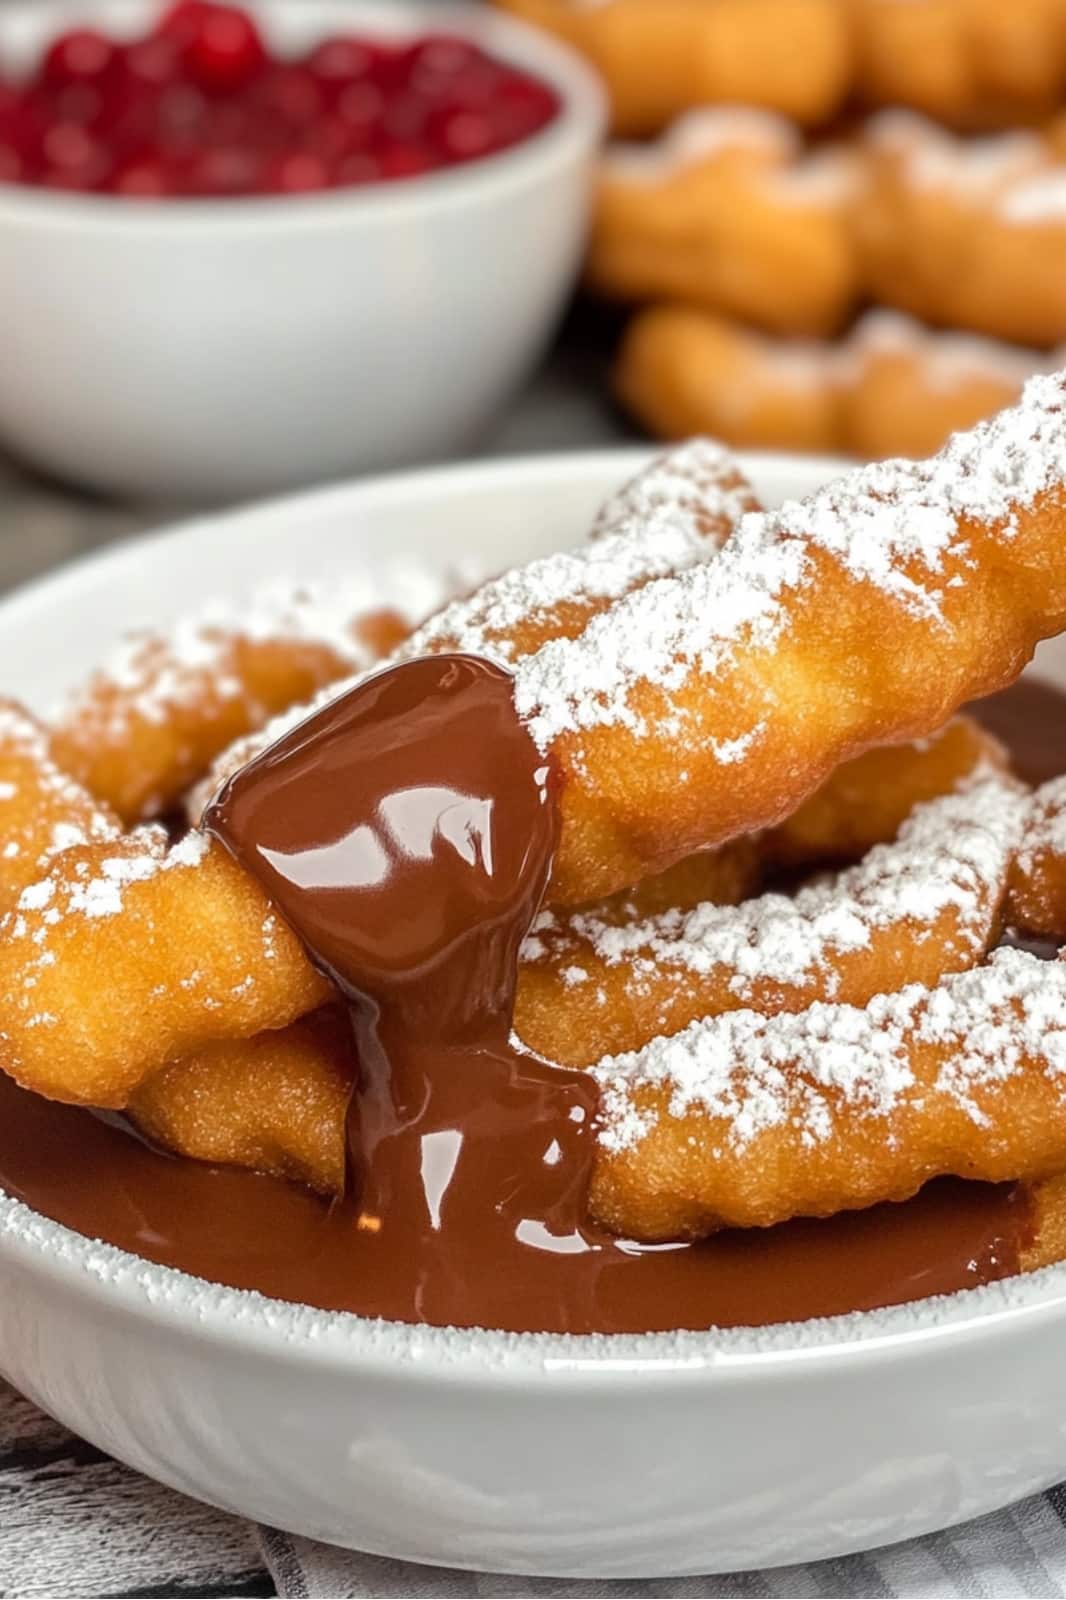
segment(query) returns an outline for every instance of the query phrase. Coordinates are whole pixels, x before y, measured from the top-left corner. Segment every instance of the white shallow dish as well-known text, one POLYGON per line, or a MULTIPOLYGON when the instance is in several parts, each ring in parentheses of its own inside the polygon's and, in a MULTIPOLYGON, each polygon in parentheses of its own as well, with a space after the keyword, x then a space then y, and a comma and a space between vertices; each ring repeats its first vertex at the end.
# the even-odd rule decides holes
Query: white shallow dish
MULTIPOLYGON (((360 31, 400 38, 421 32, 456 32, 554 85, 562 101, 559 116, 540 135, 494 157, 423 178, 296 198, 139 202, 0 184, 0 440, 40 467, 109 492, 203 500, 265 492, 358 471, 438 458, 467 447, 524 379, 546 345, 577 275, 584 243, 593 157, 605 122, 600 84, 576 53, 515 19, 475 4, 407 0, 244 0, 278 52, 302 51, 330 33, 360 31)), ((0 62, 26 69, 61 28, 83 21, 123 36, 144 30, 163 0, 18 0, 0 5, 0 62)))
MULTIPOLYGON (((85 1239, 0 1196, 0 1367, 11 1381, 63 1422, 134 1467, 199 1498, 286 1529, 389 1556, 504 1571, 579 1577, 661 1576, 795 1562, 872 1547, 965 1520, 1066 1477, 1066 1267, 895 1310, 765 1330, 594 1338, 441 1331, 332 1315, 217 1288, 85 1239)), ((215 592, 236 598, 273 573, 316 576, 404 559, 465 556, 496 567, 580 538, 597 503, 645 458, 638 452, 570 456, 436 471, 326 491, 184 527, 95 557, 0 603, 0 685, 44 707, 132 620, 163 621, 215 592)), ((808 490, 829 473, 829 463, 752 457, 754 481, 768 499, 808 490)), ((1043 656, 1042 673, 1066 683, 1060 652, 1043 656)))

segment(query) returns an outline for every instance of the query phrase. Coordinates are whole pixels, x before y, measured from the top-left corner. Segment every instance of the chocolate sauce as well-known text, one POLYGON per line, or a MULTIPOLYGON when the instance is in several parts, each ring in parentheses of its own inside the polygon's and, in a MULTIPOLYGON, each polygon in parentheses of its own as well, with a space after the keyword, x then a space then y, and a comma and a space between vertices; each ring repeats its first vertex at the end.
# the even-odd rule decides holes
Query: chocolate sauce
MULTIPOLYGON (((77 1230, 218 1282, 323 1307, 425 1322, 582 1332, 761 1324, 893 1304, 994 1279, 1016 1271, 1031 1223, 1022 1189, 942 1180, 905 1204, 679 1246, 643 1247, 605 1235, 584 1216, 596 1092, 585 1074, 551 1068, 508 1043, 516 952, 549 873, 556 818, 547 774, 513 715, 508 677, 486 663, 456 657, 417 662, 381 676, 305 724, 234 780, 212 812, 209 824, 257 877, 350 1001, 362 1071, 349 1122, 350 1193, 333 1207, 282 1181, 169 1157, 83 1111, 44 1102, 0 1077, 0 1186, 77 1230)), ((1022 686, 990 702, 988 715, 1011 742, 1042 756, 1041 774, 1066 769, 1066 695, 1022 686)))

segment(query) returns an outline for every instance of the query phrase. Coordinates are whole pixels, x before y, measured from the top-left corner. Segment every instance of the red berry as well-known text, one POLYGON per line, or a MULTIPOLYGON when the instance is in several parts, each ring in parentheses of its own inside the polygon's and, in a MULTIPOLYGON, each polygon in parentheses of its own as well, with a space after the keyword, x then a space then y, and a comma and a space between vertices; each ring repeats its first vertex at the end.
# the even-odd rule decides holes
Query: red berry
POLYGON ((110 164, 105 147, 78 123, 57 123, 48 129, 43 138, 41 151, 45 170, 45 182, 48 186, 85 190, 99 187, 108 176, 110 164))
POLYGON ((62 122, 77 122, 87 126, 97 122, 103 113, 105 101, 101 88, 89 82, 73 82, 59 89, 52 99, 51 111, 52 119, 62 122))
POLYGON ((341 159, 334 169, 333 181, 335 186, 342 187, 379 182, 384 175, 379 160, 367 152, 355 152, 341 159))
POLYGON ((356 80, 370 77, 379 63, 383 48, 370 41, 351 36, 336 36, 321 41, 308 55, 305 62, 306 68, 326 88, 339 88, 356 80))
POLYGON ((173 191, 166 167, 158 159, 146 156, 125 166, 114 175, 109 186, 114 193, 130 198, 156 199, 164 197, 173 191))
POLYGON ((125 76, 132 87, 150 92, 160 89, 176 80, 180 74, 182 57, 180 44, 174 34, 158 32, 128 46, 122 61, 125 76))
POLYGON ((295 152, 282 157, 271 165, 262 186, 265 192, 286 193, 309 193, 329 188, 331 181, 331 174, 324 161, 314 154, 295 152))
POLYGON ((492 122, 482 110, 448 109, 432 122, 431 129, 434 145, 446 162, 463 162, 487 154, 495 147, 496 135, 492 122))
POLYGON ((409 50, 407 60, 408 77, 411 87, 422 93, 437 95, 449 86, 460 74, 486 61, 478 47, 465 39, 448 35, 430 35, 420 40, 409 50))
POLYGON ((194 196, 209 197, 245 195, 255 192, 259 186, 260 164, 255 155, 248 149, 236 146, 224 146, 205 151, 190 164, 186 180, 186 191, 194 196))
POLYGON ((188 84, 178 83, 165 90, 159 101, 156 113, 157 138, 162 149, 180 152, 195 149, 203 142, 208 120, 208 103, 200 90, 188 84))
POLYGON ((164 36, 172 39, 180 45, 190 43, 199 31, 208 14, 215 9, 216 0, 176 0, 161 16, 154 31, 156 36, 164 36))
POLYGON ((382 145, 377 154, 382 176, 388 179, 397 179, 418 176, 430 170, 435 165, 431 152, 422 146, 397 142, 382 145))
POLYGON ((27 165, 23 157, 15 147, 5 142, 0 142, 0 183, 15 183, 26 181, 28 173, 27 165))
POLYGON ((385 98, 380 88, 371 81, 353 83, 344 88, 337 97, 334 108, 334 116, 346 129, 350 138, 360 142, 364 141, 380 126, 385 107, 385 98))
POLYGON ((323 91, 318 81, 307 68, 295 65, 275 67, 259 81, 253 93, 254 112, 266 121, 277 120, 286 128, 302 129, 314 124, 323 112, 323 91))
POLYGON ((39 73, 40 80, 51 88, 59 88, 74 84, 99 84, 109 76, 118 58, 118 49, 114 43, 96 30, 85 28, 68 31, 55 39, 45 54, 39 73))
POLYGON ((185 63, 192 80, 210 92, 221 93, 239 88, 255 77, 266 61, 266 52, 257 28, 251 18, 235 8, 220 5, 207 11, 186 50, 185 63))

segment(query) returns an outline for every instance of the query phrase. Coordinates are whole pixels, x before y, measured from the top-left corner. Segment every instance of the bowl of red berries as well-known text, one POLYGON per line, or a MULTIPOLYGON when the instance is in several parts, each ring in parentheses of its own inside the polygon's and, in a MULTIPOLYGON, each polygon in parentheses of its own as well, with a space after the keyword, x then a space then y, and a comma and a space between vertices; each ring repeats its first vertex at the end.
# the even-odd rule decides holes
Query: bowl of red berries
POLYGON ((247 0, 239 6, 204 0, 20 0, 0 7, 0 443, 39 467, 105 492, 201 499, 231 497, 449 455, 472 446, 541 355, 580 268, 592 167, 604 120, 601 88, 583 63, 561 44, 487 7, 422 0, 247 0))

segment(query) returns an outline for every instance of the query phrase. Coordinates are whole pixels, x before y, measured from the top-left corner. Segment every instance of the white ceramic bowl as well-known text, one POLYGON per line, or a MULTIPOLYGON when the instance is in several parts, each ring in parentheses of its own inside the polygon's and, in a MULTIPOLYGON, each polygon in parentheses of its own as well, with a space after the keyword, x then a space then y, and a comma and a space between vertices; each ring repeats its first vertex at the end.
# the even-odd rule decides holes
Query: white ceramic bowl
MULTIPOLYGON (((1066 1267, 899 1310, 761 1331, 597 1338, 450 1332, 330 1315, 216 1288, 86 1240, 0 1198, 0 1368, 16 1385, 68 1425, 133 1466, 191 1494, 280 1527, 394 1557, 530 1573, 611 1577, 711 1571, 797 1561, 870 1547, 967 1519, 1066 1476, 1066 1267)), ((272 571, 329 576, 356 563, 465 554, 496 567, 580 538, 598 501, 639 464, 639 455, 612 453, 443 470, 328 491, 196 524, 126 546, 70 569, 0 604, 0 683, 44 706, 134 619, 163 620, 216 590, 235 598, 272 571)), ((827 466, 768 457, 751 461, 756 484, 769 499, 812 488, 827 466)), ((1066 683, 1061 654, 1050 653, 1043 669, 1066 683)))
MULTIPOLYGON (((562 113, 543 133, 500 155, 426 178, 322 195, 233 201, 133 202, 0 185, 0 441, 37 465, 108 492, 202 499, 250 494, 363 469, 432 459, 469 444, 542 353, 577 273, 584 239, 591 163, 604 123, 599 84, 573 52, 507 16, 473 4, 444 5, 424 0, 247 0, 277 49, 301 50, 333 30, 405 35, 427 30, 459 32, 556 86, 562 113)), ((81 18, 122 34, 139 32, 159 8, 152 0, 24 0, 0 7, 0 61, 24 66, 61 27, 81 18)))

